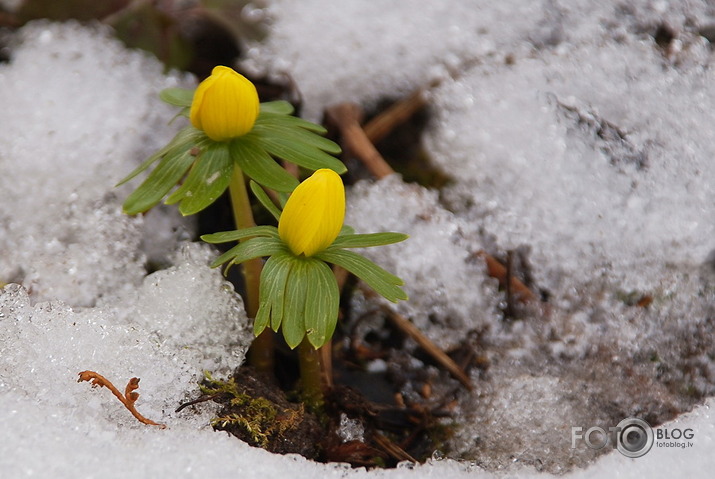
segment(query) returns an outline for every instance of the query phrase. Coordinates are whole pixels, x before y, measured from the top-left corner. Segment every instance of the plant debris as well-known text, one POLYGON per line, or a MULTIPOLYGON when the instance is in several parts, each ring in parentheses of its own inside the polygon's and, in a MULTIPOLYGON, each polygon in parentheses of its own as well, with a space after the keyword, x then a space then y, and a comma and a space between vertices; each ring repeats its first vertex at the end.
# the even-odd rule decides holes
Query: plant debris
POLYGON ((467 389, 472 391, 473 387, 469 378, 462 368, 458 365, 441 349, 437 346, 411 322, 398 313, 392 311, 388 311, 388 317, 396 327, 409 336, 427 352, 439 364, 450 372, 467 389))
POLYGON ((366 134, 361 125, 363 113, 360 107, 353 103, 343 103, 329 107, 325 113, 328 124, 339 131, 342 137, 342 146, 346 151, 360 159, 369 171, 377 178, 382 178, 395 172, 387 163, 366 134))
POLYGON ((134 390, 138 389, 140 379, 135 377, 131 378, 127 384, 124 395, 108 380, 96 372, 87 370, 80 372, 78 382, 90 381, 92 387, 107 387, 132 414, 136 419, 144 424, 157 426, 163 429, 167 427, 163 424, 158 423, 146 418, 137 411, 134 405, 140 395, 134 390))
POLYGON ((210 400, 222 405, 212 422, 214 429, 226 431, 251 445, 281 454, 296 453, 315 461, 348 463, 355 467, 394 467, 403 460, 418 463, 430 458, 436 449, 445 450, 447 440, 454 432, 454 416, 464 384, 460 384, 474 368, 486 369, 489 362, 477 355, 481 342, 478 337, 471 335, 461 348, 444 356, 466 377, 460 379, 401 327, 387 311, 378 308, 366 317, 346 318, 336 333, 331 351, 332 382, 326 389, 324 407, 314 411, 302 405, 295 352, 279 346, 276 367, 277 382, 248 366, 242 366, 229 378, 222 380, 212 377, 208 372, 200 387, 201 396, 180 406, 177 412, 210 400), (352 327, 364 320, 381 323, 369 331, 352 327), (372 370, 366 366, 376 360, 385 364, 384 370, 372 370))
MULTIPOLYGON (((453 414, 457 407, 458 391, 473 389, 469 369, 487 367, 486 361, 477 355, 471 342, 456 352, 459 364, 417 329, 408 319, 383 309, 378 309, 369 315, 381 325, 375 335, 383 339, 375 343, 372 337, 357 337, 349 324, 361 322, 361 318, 349 320, 350 312, 342 310, 343 320, 332 342, 319 350, 325 394, 325 406, 314 411, 302 404, 295 352, 287 350, 278 337, 274 380, 265 372, 244 365, 225 380, 214 379, 208 372, 201 386, 201 396, 178 407, 177 412, 207 401, 214 401, 223 405, 212 422, 214 429, 226 431, 251 445, 276 453, 296 453, 313 460, 329 462, 345 462, 357 467, 393 467, 403 461, 418 463, 430 457, 436 448, 444 448, 446 438, 453 433, 453 414), (382 371, 370 370, 367 365, 375 360, 386 365, 382 371), (346 433, 351 424, 360 433, 346 433)), ((356 156, 372 175, 380 178, 395 172, 374 146, 374 138, 388 137, 394 129, 424 107, 424 92, 418 92, 366 125, 367 131, 362 126, 363 111, 357 104, 346 103, 330 107, 326 113, 328 126, 338 133, 346 154, 356 156)), ((341 268, 334 268, 341 292, 346 282, 352 282, 351 275, 341 268)), ((208 221, 217 221, 228 214, 215 215, 211 212, 203 217, 208 221)), ((355 288, 353 283, 343 294, 348 294, 355 288)), ((239 282, 235 287, 240 291, 243 285, 239 282)))
POLYGON ((503 265, 495 258, 482 250, 481 250, 474 253, 475 257, 483 258, 487 266, 487 274, 491 277, 498 279, 500 286, 508 290, 511 297, 517 301, 522 303, 526 303, 536 299, 535 294, 521 281, 517 278, 503 265))
POLYGON ((214 429, 226 431, 251 445, 263 448, 271 452, 283 454, 297 453, 310 458, 317 457, 319 450, 317 446, 320 442, 323 432, 316 416, 306 409, 302 403, 290 402, 282 391, 259 375, 249 367, 242 367, 227 381, 215 380, 208 372, 200 387, 204 395, 223 405, 216 418, 212 422, 214 429))

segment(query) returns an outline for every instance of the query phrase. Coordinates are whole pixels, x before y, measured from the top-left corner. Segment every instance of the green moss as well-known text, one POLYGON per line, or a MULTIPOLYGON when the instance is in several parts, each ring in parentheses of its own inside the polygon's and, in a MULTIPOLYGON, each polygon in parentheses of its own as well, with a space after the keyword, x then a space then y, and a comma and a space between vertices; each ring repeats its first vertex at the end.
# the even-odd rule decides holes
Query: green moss
POLYGON ((449 446, 449 441, 454 435, 458 424, 452 421, 445 423, 437 422, 429 426, 427 430, 428 437, 431 443, 431 449, 434 450, 440 451, 444 454, 448 454, 451 452, 449 446))
POLYGON ((281 408, 266 398, 260 397, 253 397, 241 391, 233 378, 227 381, 215 380, 210 373, 206 372, 204 382, 200 387, 203 394, 222 396, 228 400, 223 415, 212 420, 212 426, 217 429, 227 430, 240 437, 253 445, 264 448, 268 448, 271 442, 281 437, 286 431, 295 427, 303 420, 304 410, 302 406, 295 410, 281 408))

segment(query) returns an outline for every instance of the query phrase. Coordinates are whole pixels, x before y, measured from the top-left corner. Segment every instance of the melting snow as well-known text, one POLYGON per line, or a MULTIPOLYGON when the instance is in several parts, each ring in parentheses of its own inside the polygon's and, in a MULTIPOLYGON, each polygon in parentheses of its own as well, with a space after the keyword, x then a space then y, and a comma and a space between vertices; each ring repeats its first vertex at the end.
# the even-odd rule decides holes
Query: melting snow
MULTIPOLYGON (((707 30, 715 21, 707 2, 537 2, 274 1, 264 10, 273 25, 266 43, 250 47, 248 65, 276 74, 288 72, 304 93, 307 115, 313 119, 331 102, 353 100, 368 106, 439 80, 431 95, 432 121, 424 142, 432 160, 455 179, 440 195, 391 177, 376 183, 361 182, 350 191, 348 222, 362 232, 393 230, 411 234, 409 242, 365 252, 405 279, 411 301, 395 306, 444 347, 455 346, 472 331, 481 333, 491 369, 475 379, 476 393, 462 398, 464 426, 452 441, 452 450, 476 462, 442 461, 390 471, 351 471, 340 465, 320 465, 292 456, 274 456, 209 429, 210 405, 190 414, 172 412, 192 392, 204 369, 224 373, 241 362, 250 337, 240 299, 208 263, 213 253, 207 247, 183 244, 193 227, 169 207, 138 219, 121 215, 120 204, 129 189, 112 186, 181 127, 166 125, 174 113, 156 98, 162 87, 192 84, 188 78, 163 74, 157 61, 126 50, 99 28, 35 23, 18 33, 10 64, 0 65, 0 192, 0 281, 16 283, 0 291, 0 415, 6 437, 0 445, 0 470, 5 477, 81 475, 85 470, 102 477, 189 477, 197 474, 227 477, 495 477, 481 467, 540 477, 533 468, 559 473, 579 465, 565 477, 598 477, 618 471, 619 477, 707 476, 713 465, 713 399, 662 427, 694 430, 693 447, 685 449, 656 445, 646 456, 633 460, 613 452, 602 457, 583 446, 571 450, 571 426, 609 426, 628 415, 650 415, 661 422, 715 394, 713 356, 715 151, 711 129, 715 100, 707 30), (548 310, 525 309, 522 321, 503 321, 502 297, 473 254, 481 248, 497 255, 514 248, 526 253, 536 285, 550 295, 548 310), (76 383, 77 372, 93 368, 120 386, 132 376, 141 377, 139 411, 170 428, 162 431, 137 424, 107 390, 76 383), (661 46, 653 40, 659 26, 675 33, 672 42, 661 46), (632 305, 643 294, 653 298, 648 309, 632 305), (167 268, 146 276, 147 262, 167 268)), ((352 438, 361 426, 345 419, 352 438)), ((363 297, 355 306, 371 307, 363 297)))

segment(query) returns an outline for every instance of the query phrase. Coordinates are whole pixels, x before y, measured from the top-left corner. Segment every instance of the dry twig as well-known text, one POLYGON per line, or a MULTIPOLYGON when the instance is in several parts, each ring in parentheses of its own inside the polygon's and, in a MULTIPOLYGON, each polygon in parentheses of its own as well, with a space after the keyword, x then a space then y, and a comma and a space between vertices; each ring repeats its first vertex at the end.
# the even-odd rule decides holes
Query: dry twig
POLYGON ((498 260, 481 249, 474 255, 484 259, 487 266, 487 273, 492 277, 498 279, 501 286, 506 289, 508 284, 509 290, 514 299, 522 303, 526 303, 536 299, 535 294, 517 278, 508 274, 506 267, 501 264, 498 260))
MULTIPOLYGON (((326 109, 326 118, 340 131, 345 148, 360 159, 375 177, 382 178, 394 172, 377 150, 361 125, 362 113, 357 105, 350 103, 342 103, 326 109)), ((472 385, 470 379, 458 365, 408 320, 397 313, 389 312, 389 317, 396 326, 413 339, 440 364, 457 378, 467 389, 472 390, 472 385)), ((371 123, 370 130, 370 135, 374 138, 378 139, 392 129, 396 125, 406 120, 420 108, 425 106, 421 91, 412 95, 406 102, 398 104, 388 115, 381 120, 371 123)), ((338 280, 344 283, 345 277, 336 273, 338 280)))
POLYGON ((364 132, 374 145, 383 139, 388 135, 398 126, 404 123, 408 120, 416 113, 426 106, 425 90, 421 89, 416 91, 403 100, 397 102, 368 122, 363 127, 364 132))
POLYGON ((185 402, 180 404, 175 411, 177 413, 181 411, 187 407, 209 401, 214 400, 220 396, 220 394, 204 394, 196 399, 185 402))
MULTIPOLYGON (((384 117, 382 115, 371 122, 363 129, 360 125, 362 113, 357 105, 349 103, 338 104, 326 110, 326 118, 340 131, 345 147, 361 161, 376 178, 380 179, 395 172, 374 147, 371 139, 379 140, 396 125, 407 120, 410 116, 424 106, 423 91, 420 90, 387 111, 384 117)), ((503 288, 508 284, 509 293, 518 301, 525 303, 535 299, 534 293, 518 279, 512 276, 508 281, 506 268, 495 258, 483 251, 479 251, 476 255, 484 259, 487 265, 487 271, 490 276, 498 279, 503 288)))
POLYGON ((386 452, 391 457, 398 461, 409 461, 418 464, 419 462, 399 446, 383 435, 376 432, 372 434, 374 442, 386 452))
POLYGON ((145 424, 150 425, 157 426, 163 429, 167 427, 163 424, 160 424, 146 418, 137 411, 134 405, 139 397, 139 393, 135 392, 138 386, 140 379, 135 377, 130 379, 126 386, 124 395, 108 380, 101 375, 93 371, 84 371, 79 373, 79 377, 78 382, 89 381, 91 382, 92 387, 107 387, 132 414, 136 419, 145 424))
POLYGON ((328 108, 325 113, 327 120, 339 130, 342 138, 342 144, 349 153, 360 159, 374 176, 378 178, 382 178, 394 172, 381 155, 370 140, 361 126, 362 112, 358 105, 351 103, 342 103, 328 108))
POLYGON ((471 391, 473 387, 469 378, 459 365, 458 365, 440 348, 436 345, 426 336, 410 321, 399 314, 392 311, 386 310, 391 321, 395 326, 414 340, 432 357, 442 366, 446 369, 465 387, 471 391))

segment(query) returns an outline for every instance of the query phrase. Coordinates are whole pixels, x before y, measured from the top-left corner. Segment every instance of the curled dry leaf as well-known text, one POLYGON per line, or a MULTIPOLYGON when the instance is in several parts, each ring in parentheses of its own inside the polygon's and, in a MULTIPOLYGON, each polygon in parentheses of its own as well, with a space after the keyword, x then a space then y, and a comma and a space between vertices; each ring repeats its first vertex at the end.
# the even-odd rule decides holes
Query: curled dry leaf
POLYGON ((107 387, 132 414, 136 419, 145 424, 150 425, 157 426, 163 429, 167 427, 163 424, 160 424, 146 418, 137 411, 134 405, 140 394, 134 391, 138 389, 140 379, 135 377, 130 379, 126 386, 124 395, 108 380, 101 375, 93 371, 83 371, 79 373, 78 382, 89 381, 91 382, 92 387, 107 387))

